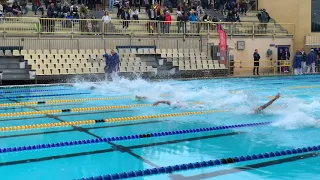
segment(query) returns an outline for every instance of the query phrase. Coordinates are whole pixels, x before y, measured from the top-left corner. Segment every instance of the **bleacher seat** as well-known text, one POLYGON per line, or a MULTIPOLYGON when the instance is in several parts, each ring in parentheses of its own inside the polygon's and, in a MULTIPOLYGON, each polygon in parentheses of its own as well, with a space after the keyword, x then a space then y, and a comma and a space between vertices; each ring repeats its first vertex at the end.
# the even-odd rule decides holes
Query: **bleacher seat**
POLYGON ((19 50, 13 50, 13 56, 20 56, 20 54, 19 50))
POLYGON ((5 56, 13 56, 12 52, 10 51, 12 50, 5 50, 4 54, 5 52, 5 56))

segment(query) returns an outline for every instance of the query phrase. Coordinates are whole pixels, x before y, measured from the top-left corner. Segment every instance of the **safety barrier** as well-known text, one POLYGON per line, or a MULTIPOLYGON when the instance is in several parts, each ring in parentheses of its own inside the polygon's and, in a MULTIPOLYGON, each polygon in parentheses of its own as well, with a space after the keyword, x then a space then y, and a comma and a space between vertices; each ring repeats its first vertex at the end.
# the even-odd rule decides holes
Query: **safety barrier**
POLYGON ((80 180, 105 180, 124 179, 129 178, 146 176, 160 174, 166 174, 175 172, 180 171, 195 169, 209 167, 235 163, 247 161, 257 160, 264 159, 279 157, 305 153, 310 152, 315 152, 320 150, 320 145, 316 146, 312 146, 285 150, 272 152, 268 152, 250 155, 232 157, 205 161, 198 162, 192 163, 175 165, 143 170, 134 171, 119 173, 104 175, 93 177, 77 179, 80 180))
POLYGON ((54 91, 58 91, 71 90, 69 89, 41 89, 37 90, 28 90, 14 91, 3 91, 1 92, 0 90, 0 94, 4 94, 15 93, 22 93, 37 92, 43 92, 54 91))
POLYGON ((50 94, 38 95, 34 95, 18 96, 13 96, 1 97, 0 99, 8 99, 23 98, 27 98, 42 97, 47 97, 58 96, 62 96, 77 95, 90 94, 92 93, 68 93, 64 94, 50 94))
POLYGON ((94 120, 86 120, 78 121, 66 122, 50 123, 42 124, 24 125, 16 126, 0 127, 0 131, 9 131, 22 130, 26 130, 42 128, 52 128, 66 126, 84 125, 88 125, 98 123, 109 123, 125 121, 130 121, 146 119, 164 118, 169 117, 174 117, 192 115, 208 114, 210 113, 225 112, 229 110, 207 110, 205 111, 199 111, 187 112, 177 113, 163 114, 149 115, 135 116, 125 117, 113 118, 94 120))
POLYGON ((88 139, 89 140, 68 141, 48 144, 42 144, 25 146, 15 147, 4 148, 0 148, 0 153, 16 152, 23 151, 35 150, 40 149, 44 149, 60 147, 67 146, 73 146, 85 144, 91 144, 107 142, 130 140, 146 138, 154 138, 164 136, 171 136, 175 135, 184 134, 198 133, 214 131, 231 129, 248 127, 257 126, 261 126, 270 124, 272 122, 262 122, 258 123, 254 123, 242 124, 235 125, 219 126, 204 128, 196 128, 192 129, 180 130, 161 132, 142 134, 130 135, 124 136, 120 136, 104 138, 88 139))
POLYGON ((109 24, 105 24, 102 19, 76 19, 54 18, 18 17, 7 18, 6 16, 0 33, 26 35, 60 35, 60 36, 67 35, 73 36, 74 35, 92 35, 101 34, 102 36, 106 34, 139 36, 144 35, 174 35, 178 36, 191 35, 211 35, 218 36, 217 30, 218 26, 223 28, 227 35, 238 35, 245 36, 243 35, 272 36, 294 36, 294 24, 288 23, 259 23, 243 22, 239 23, 223 22, 191 22, 171 21, 170 23, 162 21, 140 20, 122 20, 112 19, 109 24), (263 29, 259 26, 266 27, 263 29))

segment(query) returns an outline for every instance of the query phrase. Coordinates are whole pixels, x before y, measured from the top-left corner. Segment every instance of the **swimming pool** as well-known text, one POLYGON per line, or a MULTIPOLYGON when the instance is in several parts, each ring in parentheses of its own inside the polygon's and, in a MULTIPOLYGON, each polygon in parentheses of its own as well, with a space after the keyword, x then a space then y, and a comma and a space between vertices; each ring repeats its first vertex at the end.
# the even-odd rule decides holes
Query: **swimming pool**
POLYGON ((0 89, 0 134, 1 141, 0 158, 0 174, 7 179, 32 179, 61 180, 86 178, 97 179, 115 177, 139 176, 131 179, 185 179, 189 180, 202 179, 317 179, 320 171, 318 152, 319 134, 317 119, 320 115, 319 75, 303 76, 215 79, 182 81, 174 80, 151 82, 139 79, 131 81, 124 79, 109 83, 101 82, 97 83, 79 82, 69 86, 64 85, 32 86, 17 86, 0 89), (253 114, 252 109, 266 102, 279 91, 282 97, 261 114, 253 114), (156 100, 170 100, 185 104, 177 108, 165 105, 151 106, 156 100), (134 100, 136 95, 148 97, 140 101, 134 100), (276 157, 270 157, 272 151, 276 157), (97 89, 91 90, 91 85, 97 89), (158 175, 148 175, 155 172, 158 175), (310 147, 305 149, 296 148, 310 147), (139 170, 151 169, 146 171, 139 170))

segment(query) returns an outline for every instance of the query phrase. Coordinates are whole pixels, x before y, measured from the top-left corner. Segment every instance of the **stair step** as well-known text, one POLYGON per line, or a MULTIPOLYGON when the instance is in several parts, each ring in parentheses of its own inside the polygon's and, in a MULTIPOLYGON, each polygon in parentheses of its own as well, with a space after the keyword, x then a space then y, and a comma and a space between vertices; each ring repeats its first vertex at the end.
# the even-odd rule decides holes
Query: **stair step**
POLYGON ((2 73, 5 74, 29 74, 29 70, 25 69, 4 69, 0 68, 0 71, 4 72, 2 73))
POLYGON ((3 80, 29 80, 30 78, 29 79, 29 74, 3 74, 3 80))

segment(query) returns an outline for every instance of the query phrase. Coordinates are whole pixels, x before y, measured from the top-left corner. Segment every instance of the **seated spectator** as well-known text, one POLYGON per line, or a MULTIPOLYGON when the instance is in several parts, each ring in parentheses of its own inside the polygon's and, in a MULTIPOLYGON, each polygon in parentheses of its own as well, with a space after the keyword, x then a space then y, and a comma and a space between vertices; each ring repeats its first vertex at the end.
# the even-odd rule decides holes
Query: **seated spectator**
POLYGON ((65 3, 62 9, 62 11, 63 17, 67 17, 69 15, 70 16, 71 15, 70 12, 70 8, 67 3, 65 3))
POLYGON ((21 8, 18 4, 17 2, 14 2, 12 6, 12 14, 17 16, 20 17, 21 15, 21 8))
POLYGON ((139 16, 138 18, 139 13, 137 9, 136 8, 135 6, 131 12, 131 15, 134 21, 135 20, 139 20, 139 16))
POLYGON ((40 1, 38 0, 36 0, 34 4, 33 3, 33 7, 32 7, 34 11, 34 15, 37 15, 37 11, 39 10, 43 13, 40 15, 44 15, 44 9, 40 1))
POLYGON ((71 14, 74 18, 79 19, 79 15, 78 10, 79 9, 77 5, 74 5, 74 3, 71 3, 70 10, 71 14))
POLYGON ((47 14, 48 18, 54 18, 54 11, 55 13, 54 5, 52 2, 47 10, 47 14))

